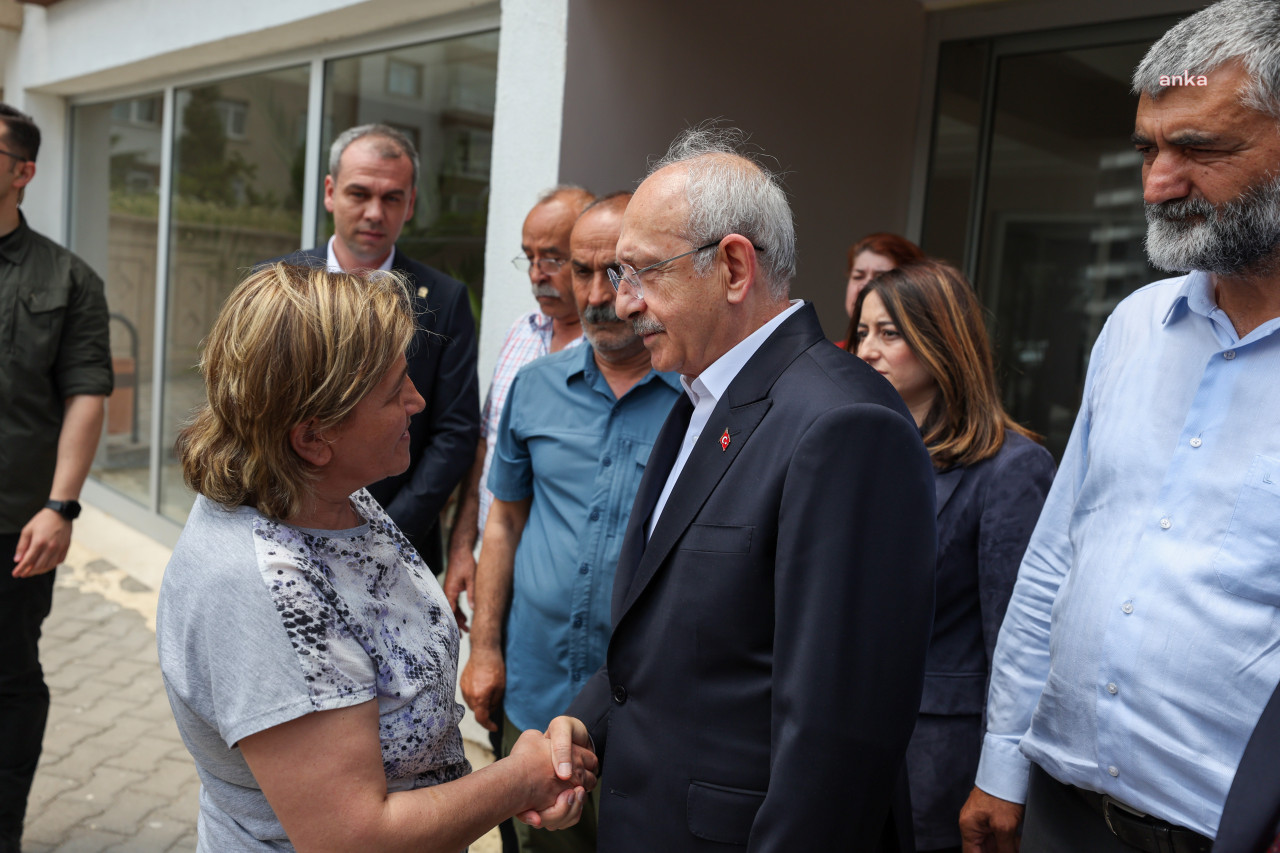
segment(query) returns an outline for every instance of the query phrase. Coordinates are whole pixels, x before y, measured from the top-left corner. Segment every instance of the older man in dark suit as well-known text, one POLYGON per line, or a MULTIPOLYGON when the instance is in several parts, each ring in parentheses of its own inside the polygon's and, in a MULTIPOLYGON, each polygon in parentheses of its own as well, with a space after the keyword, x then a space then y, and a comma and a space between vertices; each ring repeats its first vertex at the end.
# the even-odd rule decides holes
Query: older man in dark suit
POLYGON ((448 498, 470 466, 479 435, 479 415, 476 329, 465 285, 405 255, 395 244, 404 226, 413 216, 419 167, 418 153, 407 136, 388 126, 371 124, 348 129, 333 142, 324 196, 325 208, 333 214, 335 231, 328 244, 297 254, 289 260, 310 259, 340 270, 369 269, 395 270, 407 276, 419 328, 408 354, 409 375, 426 401, 426 409, 410 421, 410 466, 404 473, 375 483, 369 490, 436 572, 444 568, 438 517, 448 498))
MULTIPOLYGON (((803 848, 900 850, 902 760, 919 705, 933 601, 934 489, 931 465, 910 415, 892 387, 865 364, 827 343, 812 306, 787 299, 796 257, 790 208, 775 178, 741 152, 741 133, 704 127, 684 133, 634 194, 618 245, 617 310, 642 335, 656 369, 680 372, 687 395, 678 399, 651 452, 625 535, 613 592, 613 632, 604 665, 568 712, 585 722, 604 764, 598 848, 602 851, 788 851, 803 848)), ((552 739, 568 740, 567 728, 552 727, 552 739)))

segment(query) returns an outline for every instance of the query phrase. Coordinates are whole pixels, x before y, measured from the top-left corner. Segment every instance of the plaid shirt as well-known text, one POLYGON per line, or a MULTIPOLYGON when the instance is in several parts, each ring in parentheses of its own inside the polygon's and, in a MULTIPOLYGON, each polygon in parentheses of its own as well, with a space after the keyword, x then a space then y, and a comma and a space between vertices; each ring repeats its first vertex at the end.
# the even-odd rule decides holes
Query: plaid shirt
MULTIPOLYGON (((485 438, 487 447, 479 487, 478 535, 482 538, 493 496, 487 487, 490 467, 497 438, 498 426, 508 393, 516 374, 521 367, 551 352, 553 320, 540 312, 532 312, 517 319, 510 328, 500 348, 492 380, 481 414, 481 435, 485 438)), ((581 344, 583 337, 579 336, 566 345, 566 349, 581 344)))

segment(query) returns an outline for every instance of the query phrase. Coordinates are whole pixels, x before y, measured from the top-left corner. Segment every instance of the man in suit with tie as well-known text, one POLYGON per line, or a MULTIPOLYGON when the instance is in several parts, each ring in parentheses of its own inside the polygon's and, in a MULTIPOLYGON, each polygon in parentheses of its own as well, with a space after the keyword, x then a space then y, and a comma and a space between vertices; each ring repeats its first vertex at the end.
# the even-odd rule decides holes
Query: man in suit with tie
MULTIPOLYGON (((655 369, 680 372, 684 390, 656 440, 628 522, 616 574, 607 660, 568 710, 585 723, 603 763, 599 851, 794 851, 798 845, 820 849, 896 850, 901 821, 902 762, 919 703, 933 605, 934 487, 930 462, 910 415, 891 386, 868 367, 826 341, 812 305, 787 298, 795 264, 792 214, 778 180, 742 152, 741 132, 705 126, 684 132, 640 186, 626 212, 617 249, 616 309, 643 337, 655 369)), ((568 726, 548 732, 563 747, 568 726)))
POLYGON ((407 355, 409 375, 426 402, 426 409, 410 421, 410 466, 404 473, 378 482, 368 488, 434 571, 443 570, 443 551, 438 518, 449 496, 469 468, 479 436, 479 412, 476 329, 465 285, 407 256, 395 245, 405 224, 413 218, 420 159, 411 141, 401 132, 386 125, 370 124, 350 128, 338 136, 330 150, 330 172, 325 179, 324 204, 334 217, 334 234, 326 245, 299 253, 303 261, 326 263, 333 270, 377 269, 394 270, 406 276, 419 328, 407 355))

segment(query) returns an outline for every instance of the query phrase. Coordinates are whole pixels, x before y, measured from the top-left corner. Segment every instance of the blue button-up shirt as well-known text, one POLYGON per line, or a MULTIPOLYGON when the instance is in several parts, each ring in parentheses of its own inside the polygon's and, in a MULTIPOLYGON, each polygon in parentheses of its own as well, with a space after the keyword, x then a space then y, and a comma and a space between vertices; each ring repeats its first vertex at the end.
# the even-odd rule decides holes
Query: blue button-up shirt
POLYGON ((1213 837, 1230 783, 1254 724, 1280 678, 1280 340, 1280 319, 1271 319, 1241 339, 1214 300, 1213 284, 1205 273, 1151 283, 1122 302, 1107 322, 1094 348, 1079 414, 1061 466, 1027 551, 995 652, 988 708, 988 728, 976 784, 991 795, 1023 802, 1030 758, 1062 782, 1104 793, 1143 811, 1213 837))
POLYGON ((676 374, 651 372, 618 400, 596 365, 592 347, 585 345, 540 358, 518 371, 502 412, 488 486, 498 500, 517 501, 532 497, 530 513, 515 556, 512 602, 507 627, 505 712, 516 727, 542 729, 565 708, 603 662, 610 633, 610 608, 613 579, 629 514, 655 438, 680 390, 676 374))

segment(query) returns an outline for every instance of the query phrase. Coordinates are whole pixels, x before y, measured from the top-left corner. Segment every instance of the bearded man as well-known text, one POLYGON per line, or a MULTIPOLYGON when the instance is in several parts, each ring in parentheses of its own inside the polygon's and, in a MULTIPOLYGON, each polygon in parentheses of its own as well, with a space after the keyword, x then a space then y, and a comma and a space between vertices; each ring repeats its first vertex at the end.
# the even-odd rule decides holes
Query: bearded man
POLYGON ((1023 851, 1207 851, 1218 833, 1225 800, 1247 741, 1280 676, 1276 629, 1280 592, 1280 400, 1274 389, 1280 366, 1280 90, 1280 5, 1272 0, 1224 0, 1179 23, 1153 46, 1133 76, 1139 98, 1133 143, 1142 157, 1149 260, 1159 268, 1188 273, 1143 287, 1115 308, 1093 350, 1080 411, 1066 453, 1021 567, 994 656, 983 753, 974 790, 960 818, 965 852, 1018 850, 1018 823, 1023 851), (1186 70, 1206 78, 1205 86, 1160 86, 1159 79, 1186 70))

